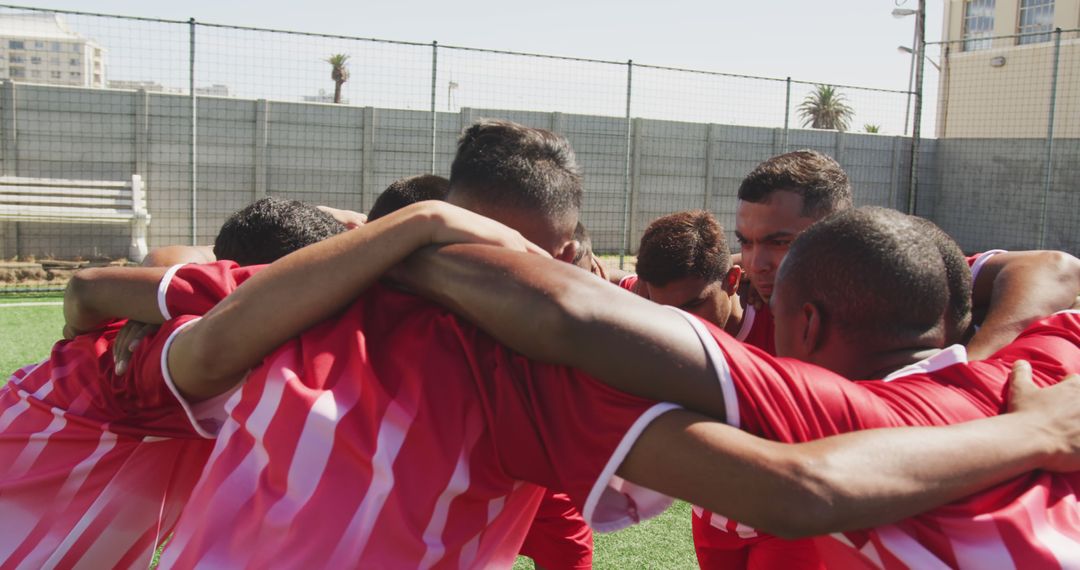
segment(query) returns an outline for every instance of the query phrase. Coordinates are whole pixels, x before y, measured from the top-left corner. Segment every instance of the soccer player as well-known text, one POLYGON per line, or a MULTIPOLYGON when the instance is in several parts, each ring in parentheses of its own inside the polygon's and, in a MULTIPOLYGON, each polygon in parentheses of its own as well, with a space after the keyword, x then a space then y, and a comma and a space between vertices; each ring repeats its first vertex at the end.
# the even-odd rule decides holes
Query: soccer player
MULTIPOLYGON (((328 564, 428 565, 442 561, 455 566, 510 564, 542 491, 519 478, 568 491, 592 523, 611 529, 659 511, 657 497, 609 476, 615 471, 639 482, 659 467, 666 486, 692 478, 699 486, 679 490, 685 497, 777 530, 843 528, 907 515, 1032 467, 1047 440, 1026 422, 960 426, 951 447, 921 434, 905 442, 898 432, 872 434, 876 443, 841 450, 835 440, 804 452, 777 448, 708 422, 710 452, 687 453, 683 445, 704 445, 681 421, 701 418, 601 390, 588 376, 525 361, 505 351, 466 325, 416 299, 376 287, 339 316, 287 343, 252 371, 224 426, 215 452, 163 562, 187 565, 210 559, 229 565, 271 559, 281 565, 328 564), (988 436, 1008 441, 1007 449, 979 450, 961 457, 926 457, 914 470, 912 458, 927 449, 968 449, 988 436), (859 477, 854 465, 862 465, 873 445, 887 445, 894 453, 876 461, 877 477, 859 477), (424 347, 423 361, 390 348, 411 343, 424 347), (565 406, 576 411, 554 420, 539 412, 565 406), (668 463, 655 459, 676 448, 682 458, 668 463), (938 480, 957 469, 965 475, 938 480)), ((258 274, 177 339, 166 358, 175 384, 191 399, 210 398, 233 385, 275 337, 331 313, 355 288, 344 236, 300 251, 258 274), (319 297, 300 294, 315 274, 324 282, 319 297), (277 310, 285 302, 294 304, 290 312, 277 310)), ((635 357, 652 357, 632 375, 652 378, 703 346, 684 321, 659 323, 673 338, 634 346, 635 357), (671 340, 685 341, 674 355, 671 340)), ((164 288, 170 311, 205 302, 190 294, 217 280, 214 267, 182 267, 164 288)), ((564 279, 577 270, 528 261, 526 271, 564 279)), ((708 361, 703 355, 683 373, 709 373, 708 361)), ((620 293, 597 279, 582 276, 608 296, 620 293)), ((532 340, 563 345, 570 339, 545 334, 532 340)), ((645 312, 676 316, 646 302, 645 312)))
POLYGON ((737 293, 742 274, 739 266, 733 266, 723 229, 711 213, 700 210, 673 213, 654 220, 646 229, 641 239, 637 257, 636 274, 624 276, 619 282, 619 286, 660 304, 676 307, 698 316, 726 330, 734 336, 738 335, 743 322, 744 308, 740 305, 737 293))
MULTIPOLYGON (((84 333, 56 344, 47 360, 16 372, 0 392, 0 550, 0 558, 13 565, 31 567, 127 567, 148 565, 156 545, 170 532, 212 448, 218 425, 203 412, 212 402, 189 407, 170 383, 160 360, 173 334, 191 323, 190 316, 167 322, 160 330, 142 340, 126 370, 114 371, 112 353, 122 322, 102 319, 109 306, 95 304, 95 298, 110 297, 118 304, 138 303, 123 291, 94 283, 94 270, 74 276, 65 308, 72 330, 84 333)), ((264 199, 237 213, 225 223, 215 245, 216 254, 245 260, 268 259, 342 231, 343 226, 313 207, 281 199, 264 199)), ((391 223, 405 229, 387 235, 385 223, 353 232, 352 239, 366 238, 356 252, 367 260, 374 279, 394 260, 393 251, 407 251, 432 240, 472 239, 478 227, 488 229, 481 241, 526 247, 518 234, 448 205, 420 206, 391 223)), ((135 269, 160 277, 169 270, 162 268, 135 269)), ((193 253, 174 249, 163 257, 193 253)), ((156 306, 153 293, 148 305, 156 306)))
MULTIPOLYGON (((834 159, 816 151, 799 150, 770 158, 753 169, 739 185, 735 235, 741 245, 741 263, 749 276, 748 298, 759 301, 745 303, 736 338, 775 355, 773 317, 768 305, 778 268, 793 240, 813 223, 830 214, 853 207, 852 190, 847 175, 834 159)), ((970 320, 955 322, 948 343, 965 343, 971 359, 987 357, 1013 339, 1022 329, 1060 305, 1056 296, 1030 295, 1029 290, 1038 284, 1066 280, 1080 271, 1080 261, 1061 252, 1003 252, 997 249, 967 258, 970 279, 957 263, 955 243, 930 222, 927 231, 937 238, 947 264, 954 314, 963 315, 970 311, 972 292, 975 308, 983 310, 994 300, 998 309, 980 331, 971 337, 970 320)), ((801 553, 797 544, 782 545, 748 527, 701 509, 694 509, 693 524, 696 548, 702 567, 769 566, 796 567, 791 558, 797 556, 805 569, 819 567, 807 542, 803 541, 801 553), (778 562, 776 555, 786 558, 778 562)))
POLYGON ((445 201, 449 190, 449 182, 446 178, 436 175, 424 174, 400 179, 393 182, 379 195, 368 214, 368 220, 373 221, 384 216, 414 203, 429 200, 436 200, 445 201))
MULTIPOLYGON (((579 218, 583 192, 581 176, 572 147, 564 137, 549 131, 500 120, 481 120, 465 130, 459 140, 456 154, 450 170, 448 201, 501 222, 521 232, 526 238, 542 247, 558 260, 573 263, 584 256, 584 248, 578 238, 579 218)), ((522 554, 532 558, 538 567, 584 569, 592 567, 593 540, 591 529, 565 494, 549 491, 543 497, 535 520, 526 539, 522 554)), ((590 253, 590 270, 603 269, 599 264, 593 266, 590 253)))
MULTIPOLYGON (((1001 409, 1004 373, 1015 359, 1030 359, 1040 384, 1080 367, 1080 313, 1062 313, 1039 322, 988 361, 964 363, 955 352, 934 350, 944 344, 947 281, 944 262, 931 263, 938 249, 919 223, 895 212, 869 209, 842 212, 805 231, 783 264, 772 301, 777 317, 777 347, 782 355, 795 356, 850 378, 885 378, 889 381, 852 383, 824 369, 786 359, 775 359, 739 344, 719 330, 688 318, 700 337, 699 345, 676 340, 677 315, 651 310, 625 299, 617 304, 612 294, 568 273, 554 275, 551 268, 512 262, 495 253, 431 257, 412 278, 436 271, 444 277, 439 290, 432 293, 495 333, 500 339, 534 357, 580 366, 613 385, 643 396, 664 398, 708 412, 744 429, 782 441, 803 441, 848 430, 895 425, 933 425, 993 415, 1001 409), (528 303, 534 326, 527 335, 512 325, 522 315, 511 308, 528 303), (536 342, 546 330, 560 330, 557 342, 536 342), (700 359, 706 352, 713 368, 701 373, 700 359), (512 276, 512 284, 491 280, 491 274, 512 276), (648 330, 639 325, 644 318, 652 324, 648 330), (663 363, 654 366, 650 351, 663 363)), ((1034 473, 956 504, 888 526, 817 540, 825 560, 840 567, 862 564, 890 567, 943 565, 979 567, 1009 561, 1019 566, 1073 563, 1078 548, 1076 476, 1034 473)), ((678 482, 663 477, 639 483, 677 494, 687 481, 708 482, 704 469, 694 469, 678 482)), ((671 462, 689 452, 670 442, 671 462)), ((674 429, 695 431, 701 428, 689 421, 674 429)), ((709 452, 702 448, 699 458, 707 462, 709 452)))

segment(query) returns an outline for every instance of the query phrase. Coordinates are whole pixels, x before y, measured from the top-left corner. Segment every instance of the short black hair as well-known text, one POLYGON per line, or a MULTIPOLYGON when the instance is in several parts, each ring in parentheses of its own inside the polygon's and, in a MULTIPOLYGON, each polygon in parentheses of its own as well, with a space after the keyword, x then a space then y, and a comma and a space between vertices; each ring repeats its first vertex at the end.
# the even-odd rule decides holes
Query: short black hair
POLYGON ((937 245, 926 233, 924 225, 897 211, 876 207, 864 207, 835 213, 812 225, 795 240, 779 269, 777 278, 783 285, 793 304, 813 303, 819 308, 824 319, 848 339, 862 343, 916 339, 942 326, 949 296, 945 265, 937 245))
POLYGON ((914 221, 920 225, 937 247, 945 265, 946 275, 948 280, 949 302, 945 315, 946 335, 946 344, 966 343, 972 325, 972 275, 965 256, 957 243, 943 230, 931 221, 920 217, 913 217, 914 221))
POLYGON ((640 241, 636 269, 641 280, 656 286, 663 286, 675 280, 691 277, 699 277, 710 283, 722 279, 731 266, 730 253, 722 227, 711 213, 703 210, 691 210, 667 215, 653 221, 645 231, 640 241))
POLYGON ((231 215, 222 226, 215 240, 214 253, 218 259, 232 260, 242 266, 270 263, 294 251, 345 231, 345 227, 331 216, 314 206, 298 201, 266 196, 231 215))
POLYGON ((466 128, 459 138, 457 152, 451 167, 449 181, 452 194, 463 193, 485 204, 537 212, 551 218, 556 218, 568 213, 576 215, 580 211, 582 199, 582 179, 573 149, 564 137, 547 130, 525 126, 509 121, 484 119, 466 128))
POLYGON ((446 178, 436 175, 426 174, 399 179, 393 182, 378 196, 368 215, 368 222, 377 219, 414 203, 427 200, 440 200, 445 201, 449 188, 449 182, 446 178))
POLYGON ((799 150, 771 157, 757 166, 744 178, 738 190, 738 200, 754 203, 766 202, 772 193, 778 191, 790 191, 803 197, 802 216, 818 218, 853 206, 852 191, 848 176, 836 160, 822 153, 812 150, 799 150))

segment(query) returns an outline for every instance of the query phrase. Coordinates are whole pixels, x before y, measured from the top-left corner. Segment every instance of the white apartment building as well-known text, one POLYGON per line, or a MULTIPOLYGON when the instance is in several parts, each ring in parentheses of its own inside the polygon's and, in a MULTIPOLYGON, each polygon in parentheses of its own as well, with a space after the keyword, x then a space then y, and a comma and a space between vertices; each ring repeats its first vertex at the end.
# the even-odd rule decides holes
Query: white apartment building
POLYGON ((101 88, 105 86, 105 72, 104 49, 94 41, 82 37, 68 28, 60 15, 51 13, 29 12, 0 14, 0 78, 24 82, 101 88))

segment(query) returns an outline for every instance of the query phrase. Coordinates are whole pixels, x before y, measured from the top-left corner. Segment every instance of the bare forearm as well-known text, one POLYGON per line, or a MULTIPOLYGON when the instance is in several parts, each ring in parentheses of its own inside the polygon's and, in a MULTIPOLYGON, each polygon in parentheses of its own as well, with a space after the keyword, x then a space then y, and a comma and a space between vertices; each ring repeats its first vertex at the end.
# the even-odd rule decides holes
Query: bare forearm
POLYGON ((65 328, 76 334, 93 329, 109 318, 124 318, 159 324, 164 321, 157 304, 157 289, 166 269, 161 267, 145 268, 91 268, 76 273, 69 283, 65 292, 64 303, 65 328))
POLYGON ((286 340, 338 311, 397 262, 425 243, 431 233, 429 211, 414 209, 393 214, 363 227, 363 231, 347 232, 284 257, 258 273, 216 306, 198 323, 178 338, 169 354, 170 370, 179 388, 192 400, 208 398, 228 390, 246 370, 258 363, 267 353, 286 340))
POLYGON ((969 357, 974 360, 987 357, 1011 341, 1033 322, 1055 312, 1070 308, 1080 293, 1080 260, 1063 252, 1040 251, 1005 253, 997 255, 988 262, 974 287, 973 303, 977 308, 981 305, 988 305, 986 316, 979 330, 968 344, 969 357), (987 281, 992 279, 992 287, 987 291, 987 281))
POLYGON ((724 417, 723 395, 698 337, 681 315, 596 279, 567 264, 476 246, 457 245, 411 256, 405 271, 409 286, 432 298, 479 325, 507 346, 535 359, 578 368, 620 390, 651 399, 671 401, 718 418, 724 417))
POLYGON ((1010 415, 948 427, 869 430, 792 445, 763 440, 741 431, 682 412, 673 412, 659 418, 647 429, 618 473, 631 481, 691 501, 746 524, 789 539, 891 523, 960 498, 1040 466, 1049 453, 1050 444, 1028 420, 1010 415))

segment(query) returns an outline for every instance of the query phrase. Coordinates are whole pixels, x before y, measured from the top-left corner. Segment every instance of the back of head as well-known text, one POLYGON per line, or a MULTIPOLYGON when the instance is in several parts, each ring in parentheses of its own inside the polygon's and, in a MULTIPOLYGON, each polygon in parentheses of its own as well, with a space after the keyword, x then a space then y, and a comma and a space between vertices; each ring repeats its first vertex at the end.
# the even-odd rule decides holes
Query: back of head
POLYGON ((795 192, 803 198, 803 216, 816 219, 853 206, 852 190, 846 173, 834 159, 822 153, 812 150, 799 150, 773 157, 761 163, 744 178, 738 190, 738 199, 753 203, 764 203, 774 191, 795 192))
POLYGON ((478 206, 496 210, 510 210, 538 215, 558 226, 558 230, 568 239, 576 224, 582 201, 582 182, 575 155, 568 141, 563 137, 549 131, 500 120, 481 120, 466 129, 459 139, 457 153, 451 166, 449 201, 476 211, 478 206))
POLYGON ((895 346, 921 338, 943 326, 943 317, 949 298, 945 266, 936 243, 925 234, 924 226, 905 214, 884 208, 866 207, 839 212, 816 223, 801 234, 792 245, 778 272, 778 280, 790 308, 813 302, 819 309, 826 328, 837 331, 846 339, 859 346, 895 346))
POLYGON ((913 221, 920 226, 925 233, 936 245, 944 263, 948 282, 949 300, 945 315, 946 337, 946 344, 965 343, 972 323, 972 276, 966 258, 957 243, 945 232, 934 223, 923 218, 913 217, 913 221))
POLYGON ((256 201, 230 216, 221 227, 214 244, 214 253, 217 258, 232 260, 241 265, 250 265, 270 263, 292 252, 342 232, 346 228, 331 216, 311 205, 299 201, 268 197, 256 201))
POLYGON ((730 252, 721 226, 711 213, 701 210, 674 213, 660 218, 651 223, 641 238, 637 261, 636 270, 642 280, 652 285, 663 286, 673 281, 689 277, 698 277, 710 282, 722 279, 731 267, 730 252))
POLYGON ((429 174, 404 178, 394 181, 377 198, 368 215, 369 222, 417 202, 428 200, 445 200, 449 190, 449 181, 443 177, 429 174))

